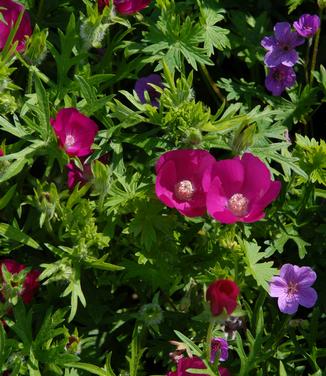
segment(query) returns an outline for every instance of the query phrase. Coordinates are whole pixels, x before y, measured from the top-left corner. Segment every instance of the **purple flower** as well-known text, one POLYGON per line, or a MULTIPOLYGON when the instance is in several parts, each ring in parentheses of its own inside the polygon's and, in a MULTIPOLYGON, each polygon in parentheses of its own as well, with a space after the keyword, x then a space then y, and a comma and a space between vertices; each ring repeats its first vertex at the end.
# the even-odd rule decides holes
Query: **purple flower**
POLYGON ((281 312, 288 314, 293 314, 298 310, 298 306, 301 305, 307 308, 311 308, 315 305, 317 298, 317 292, 310 286, 316 281, 316 273, 309 267, 305 266, 301 267, 289 264, 284 264, 280 270, 279 276, 274 276, 270 282, 269 291, 269 296, 278 298, 278 306, 281 312))
POLYGON ((297 63, 298 55, 294 48, 304 43, 304 39, 299 36, 297 32, 292 32, 290 23, 285 22, 275 23, 274 30, 274 36, 264 37, 261 42, 261 45, 268 51, 265 56, 264 60, 265 64, 269 67, 275 67, 281 64, 290 67, 297 63))
POLYGON ((298 34, 305 38, 309 38, 314 36, 315 32, 316 33, 320 26, 320 19, 317 15, 303 14, 299 19, 299 20, 294 22, 293 25, 298 34))
POLYGON ((278 96, 287 88, 291 87, 295 84, 296 80, 296 75, 292 67, 288 67, 282 64, 278 65, 269 69, 269 73, 265 80, 265 85, 267 90, 271 91, 274 96, 278 96))
POLYGON ((152 86, 150 84, 163 88, 162 80, 161 79, 160 75, 156 74, 151 74, 151 75, 144 77, 143 77, 138 80, 137 81, 135 85, 135 90, 140 100, 143 104, 147 103, 145 97, 145 91, 147 91, 151 101, 152 106, 159 107, 159 104, 157 99, 160 97, 161 93, 159 92, 152 86))
POLYGON ((220 355, 219 360, 222 361, 222 362, 227 360, 228 358, 228 342, 224 338, 218 337, 217 338, 213 338, 211 342, 211 353, 210 362, 213 363, 214 363, 217 353, 220 352, 220 355))

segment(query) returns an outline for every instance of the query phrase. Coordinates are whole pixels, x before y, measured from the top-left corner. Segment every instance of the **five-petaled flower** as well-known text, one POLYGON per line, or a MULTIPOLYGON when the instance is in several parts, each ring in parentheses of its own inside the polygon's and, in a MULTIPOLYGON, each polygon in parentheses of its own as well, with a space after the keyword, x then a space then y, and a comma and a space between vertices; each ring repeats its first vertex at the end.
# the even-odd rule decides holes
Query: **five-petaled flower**
POLYGON ((261 160, 250 153, 245 153, 242 158, 238 157, 227 160, 223 160, 216 162, 211 175, 212 180, 209 184, 207 191, 207 212, 214 218, 222 223, 231 224, 237 222, 254 222, 263 218, 265 214, 263 210, 278 196, 282 184, 278 181, 272 181, 270 173, 267 167, 261 160))
POLYGON ((292 67, 288 67, 282 64, 277 66, 269 69, 269 73, 265 80, 265 85, 268 90, 271 91, 274 96, 280 96, 284 90, 291 87, 295 84, 296 80, 296 75, 292 67))
POLYGON ((20 13, 24 13, 17 31, 13 39, 13 43, 14 42, 18 41, 17 50, 19 52, 23 52, 25 48, 26 41, 26 37, 28 37, 32 34, 32 30, 29 13, 25 11, 25 7, 21 4, 11 0, 0 0, 0 51, 4 48, 10 33, 12 29, 16 23, 19 17, 20 13))
POLYGON ((166 205, 171 208, 176 208, 182 214, 191 217, 200 216, 206 213, 206 193, 203 186, 207 186, 206 180, 210 180, 210 173, 211 169, 216 162, 214 157, 205 150, 181 150, 168 151, 161 156, 156 164, 156 169, 157 175, 155 188, 157 197, 166 205))
MULTIPOLYGON (((31 270, 26 276, 22 287, 21 296, 25 304, 30 303, 33 297, 37 291, 39 287, 38 276, 39 278, 40 272, 37 270, 31 270)), ((17 274, 27 267, 26 266, 15 261, 11 259, 4 259, 0 261, 0 278, 1 284, 3 279, 2 274, 2 265, 5 265, 6 269, 12 274, 17 274)), ((4 298, 0 291, 0 299, 4 299, 4 298)))
POLYGON ((206 294, 206 298, 210 303, 211 311, 213 316, 217 316, 221 314, 225 310, 230 315, 235 309, 237 305, 237 299, 240 293, 240 289, 234 281, 226 279, 221 279, 215 281, 209 285, 206 294))
POLYGON ((162 80, 159 74, 152 74, 151 75, 138 79, 135 85, 135 90, 139 98, 140 102, 144 104, 148 102, 146 102, 145 93, 146 90, 148 94, 152 105, 152 106, 159 107, 158 97, 159 98, 161 94, 161 93, 154 88, 154 87, 150 85, 153 84, 156 86, 163 88, 162 80))
POLYGON ((316 281, 316 273, 311 268, 306 266, 300 267, 296 265, 286 264, 281 267, 279 276, 274 276, 271 281, 269 287, 269 296, 278 298, 278 307, 282 313, 293 314, 298 310, 298 306, 301 305, 307 308, 311 308, 315 305, 317 298, 317 292, 310 286, 316 281))
POLYGON ((280 22, 275 24, 274 29, 274 36, 264 37, 261 42, 261 45, 268 51, 265 56, 264 60, 265 64, 269 67, 275 67, 281 64, 290 67, 296 64, 298 60, 298 54, 294 48, 304 43, 304 39, 295 31, 291 31, 291 25, 286 22, 280 22))
POLYGON ((320 20, 319 16, 316 15, 304 14, 298 20, 293 23, 293 26, 298 34, 305 38, 309 38, 314 36, 319 28, 320 28, 320 20))
POLYGON ((50 121, 59 140, 60 145, 68 155, 81 157, 89 155, 91 152, 91 146, 98 131, 98 126, 94 121, 82 114, 76 108, 64 108, 59 111, 55 119, 51 119, 50 121))

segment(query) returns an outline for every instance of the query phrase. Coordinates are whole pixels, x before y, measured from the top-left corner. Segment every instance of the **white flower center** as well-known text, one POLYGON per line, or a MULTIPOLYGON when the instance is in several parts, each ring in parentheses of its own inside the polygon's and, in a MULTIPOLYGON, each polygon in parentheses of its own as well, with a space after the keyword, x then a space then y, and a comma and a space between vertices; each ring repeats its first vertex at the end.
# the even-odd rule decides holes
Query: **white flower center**
POLYGON ((74 136, 68 134, 65 139, 65 146, 69 147, 74 145, 75 144, 75 140, 74 136))
POLYGON ((291 297, 298 292, 298 287, 297 283, 293 282, 289 282, 288 284, 287 291, 287 295, 291 297))
POLYGON ((228 205, 227 205, 229 209, 235 216, 240 217, 244 216, 248 213, 248 209, 249 201, 244 195, 240 193, 235 193, 237 194, 232 195, 230 199, 228 201, 228 205))
POLYGON ((182 180, 175 185, 174 192, 177 198, 182 201, 187 201, 191 200, 195 192, 194 186, 193 185, 191 181, 187 180, 182 180))

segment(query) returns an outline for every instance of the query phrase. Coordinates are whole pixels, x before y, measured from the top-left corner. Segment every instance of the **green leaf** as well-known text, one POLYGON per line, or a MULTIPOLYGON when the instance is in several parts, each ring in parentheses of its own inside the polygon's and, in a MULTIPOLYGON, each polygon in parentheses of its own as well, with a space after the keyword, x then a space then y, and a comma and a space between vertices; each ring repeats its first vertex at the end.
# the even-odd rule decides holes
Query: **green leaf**
POLYGON ((14 194, 15 194, 16 190, 16 184, 12 186, 11 186, 7 192, 6 192, 4 196, 0 198, 0 210, 4 209, 10 201, 14 194))
POLYGON ((202 352, 198 346, 192 341, 187 337, 180 332, 176 330, 174 330, 175 333, 184 344, 190 349, 192 354, 196 356, 201 357, 202 356, 202 352))
POLYGON ((256 281, 258 285, 263 287, 267 292, 269 287, 268 283, 271 279, 277 272, 277 269, 272 267, 274 261, 263 262, 259 263, 257 262, 266 257, 266 253, 258 251, 262 248, 255 243, 250 243, 246 241, 242 241, 239 237, 238 239, 240 244, 245 254, 246 271, 246 275, 252 275, 256 281))
POLYGON ((0 223, 0 235, 13 241, 15 241, 26 245, 32 248, 37 249, 42 249, 40 245, 34 240, 29 236, 20 230, 8 224, 4 223, 0 223))
POLYGON ((287 3, 286 3, 289 8, 288 12, 289 14, 291 13, 299 7, 304 1, 305 0, 287 0, 287 3))
POLYGON ((116 375, 109 370, 110 369, 104 370, 94 365, 88 363, 76 362, 71 362, 64 364, 65 367, 69 367, 81 369, 89 372, 98 376, 114 376, 116 375))

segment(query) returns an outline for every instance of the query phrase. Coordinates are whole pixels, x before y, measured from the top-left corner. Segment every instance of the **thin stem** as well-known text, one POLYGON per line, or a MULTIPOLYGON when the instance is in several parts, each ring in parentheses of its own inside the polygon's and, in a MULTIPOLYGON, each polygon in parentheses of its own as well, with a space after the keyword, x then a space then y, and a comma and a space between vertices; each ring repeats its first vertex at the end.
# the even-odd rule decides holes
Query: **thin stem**
POLYGON ((214 322, 211 318, 209 324, 206 338, 206 342, 207 350, 206 348, 207 354, 207 359, 209 359, 210 361, 211 355, 211 350, 212 334, 214 323, 214 322))
POLYGON ((310 59, 309 60, 310 54, 310 50, 312 45, 312 41, 310 38, 308 41, 308 47, 307 45, 305 60, 304 65, 304 69, 306 84, 310 83, 309 82, 309 74, 308 70, 310 59))
POLYGON ((205 65, 204 64, 200 64, 200 67, 203 74, 210 87, 217 96, 221 102, 224 102, 226 100, 219 88, 213 80, 210 75, 205 65))
POLYGON ((322 20, 322 15, 323 9, 321 9, 319 14, 320 22, 320 26, 316 33, 314 42, 313 53, 311 62, 310 77, 310 84, 311 86, 314 78, 313 73, 313 72, 315 69, 317 58, 318 49, 319 45, 319 41, 320 37, 322 20))

